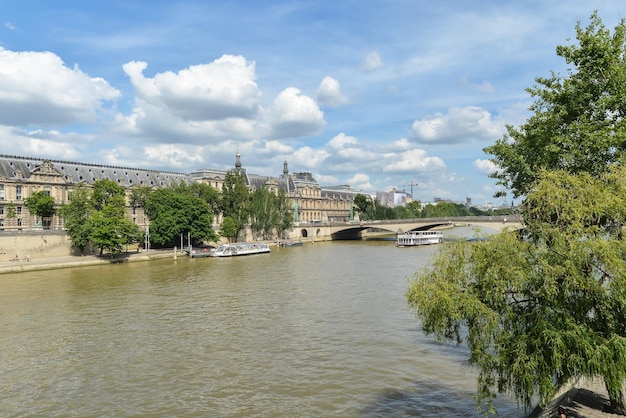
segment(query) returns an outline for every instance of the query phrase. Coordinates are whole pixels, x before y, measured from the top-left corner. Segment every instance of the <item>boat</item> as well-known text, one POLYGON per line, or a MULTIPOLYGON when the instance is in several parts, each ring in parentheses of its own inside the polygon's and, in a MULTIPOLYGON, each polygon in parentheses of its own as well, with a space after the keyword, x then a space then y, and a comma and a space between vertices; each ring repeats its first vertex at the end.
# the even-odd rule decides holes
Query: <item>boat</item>
POLYGON ((410 231, 406 233, 397 234, 396 240, 396 244, 398 247, 413 246, 427 245, 436 244, 443 242, 443 233, 439 231, 432 231, 427 230, 423 231, 410 231))
POLYGON ((225 257, 249 255, 255 254, 270 253, 270 247, 266 244, 262 242, 253 242, 251 243, 235 243, 221 244, 214 250, 210 253, 212 257, 225 257))

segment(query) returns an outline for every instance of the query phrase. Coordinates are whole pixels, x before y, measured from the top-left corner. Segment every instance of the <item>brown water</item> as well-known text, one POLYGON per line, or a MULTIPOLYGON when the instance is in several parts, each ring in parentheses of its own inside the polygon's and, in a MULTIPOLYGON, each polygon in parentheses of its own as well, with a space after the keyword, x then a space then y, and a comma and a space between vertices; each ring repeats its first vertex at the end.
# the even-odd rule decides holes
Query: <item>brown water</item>
MULTIPOLYGON (((423 335, 406 304, 407 277, 426 265, 436 247, 396 248, 391 241, 318 243, 301 247, 274 249, 271 254, 223 259, 177 259, 0 276, 0 416, 59 416, 76 417, 123 416, 146 417, 203 416, 222 417, 398 417, 481 416, 474 406, 475 374, 464 365, 465 350, 436 344, 423 335)), ((499 416, 521 417, 525 414, 508 399, 498 400, 499 416)))

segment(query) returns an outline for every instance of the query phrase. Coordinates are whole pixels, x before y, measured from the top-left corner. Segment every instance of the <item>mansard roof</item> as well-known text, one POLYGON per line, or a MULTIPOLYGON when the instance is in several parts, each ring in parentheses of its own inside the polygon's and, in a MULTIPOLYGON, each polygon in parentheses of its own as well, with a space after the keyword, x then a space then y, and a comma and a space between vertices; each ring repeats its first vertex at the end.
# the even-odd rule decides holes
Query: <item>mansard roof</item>
POLYGON ((169 186, 181 183, 191 184, 193 180, 186 174, 164 171, 152 170, 115 166, 89 164, 74 162, 42 159, 5 155, 0 155, 0 177, 23 181, 28 181, 32 175, 42 171, 59 173, 64 181, 69 184, 82 183, 93 184, 96 180, 107 179, 114 181, 125 187, 145 185, 151 187, 169 186))
POLYGON ((321 186, 321 196, 324 198, 334 199, 353 200, 356 195, 362 192, 351 189, 349 185, 341 185, 337 186, 321 186))

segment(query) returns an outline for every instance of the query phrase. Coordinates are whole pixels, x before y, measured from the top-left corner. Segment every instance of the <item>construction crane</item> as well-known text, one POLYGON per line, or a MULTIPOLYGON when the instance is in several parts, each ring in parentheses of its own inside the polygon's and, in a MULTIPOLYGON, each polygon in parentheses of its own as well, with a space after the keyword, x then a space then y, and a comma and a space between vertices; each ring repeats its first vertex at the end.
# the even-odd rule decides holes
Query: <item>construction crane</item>
POLYGON ((406 185, 401 185, 401 187, 410 187, 411 200, 412 198, 413 200, 413 187, 418 185, 418 183, 412 180, 411 179, 410 184, 406 185))

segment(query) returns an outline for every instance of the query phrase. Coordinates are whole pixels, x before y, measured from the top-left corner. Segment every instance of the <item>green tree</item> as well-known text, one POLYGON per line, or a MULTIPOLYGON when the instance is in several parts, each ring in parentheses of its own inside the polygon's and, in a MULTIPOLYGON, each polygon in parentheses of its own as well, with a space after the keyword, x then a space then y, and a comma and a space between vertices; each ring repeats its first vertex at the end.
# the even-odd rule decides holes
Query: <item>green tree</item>
POLYGON ((409 218, 419 218, 421 213, 421 202, 418 200, 414 200, 406 205, 407 210, 409 214, 409 218))
POLYGON ((536 99, 530 110, 535 113, 518 129, 507 125, 508 133, 494 144, 483 150, 494 157, 490 159, 500 168, 491 176, 513 193, 514 197, 524 196, 542 168, 564 170, 571 173, 588 172, 595 176, 605 172, 612 163, 623 159, 626 148, 626 25, 623 18, 611 35, 595 12, 590 19, 590 24, 584 29, 579 22, 576 26, 576 37, 578 44, 557 47, 556 53, 570 66, 566 77, 553 72, 549 78, 536 78, 536 85, 526 90, 536 99))
POLYGON ((429 269, 417 274, 407 293, 408 302, 421 321, 424 331, 435 335, 438 340, 465 340, 470 350, 469 363, 479 368, 478 399, 489 404, 496 392, 509 392, 526 407, 531 405, 536 394, 543 405, 550 400, 559 386, 572 378, 600 376, 604 378, 613 412, 626 414, 623 386, 626 375, 626 241, 620 239, 621 228, 614 228, 626 220, 626 168, 615 167, 609 172, 597 178, 588 173, 572 174, 565 171, 542 172, 521 209, 527 225, 524 238, 512 232, 498 234, 488 241, 473 243, 457 241, 445 245, 429 269))
POLYGON ((124 201, 124 208, 125 206, 125 191, 124 187, 109 179, 101 179, 95 181, 93 185, 90 200, 90 202, 93 208, 98 211, 103 210, 105 206, 111 203, 115 203, 119 204, 120 196, 124 201))
POLYGON ((281 235, 283 232, 291 229, 293 224, 293 213, 286 195, 283 190, 279 190, 276 194, 265 188, 258 189, 251 195, 250 204, 250 223, 252 231, 256 234, 260 234, 263 239, 268 239, 273 238, 275 234, 281 235))
POLYGON ((88 221, 92 208, 90 201, 90 190, 86 188, 83 184, 78 184, 72 191, 70 201, 60 207, 59 214, 64 220, 64 226, 70 238, 71 245, 79 249, 81 255, 84 254, 84 251, 89 242, 89 237, 90 233, 88 221))
POLYGON ((134 208, 145 208, 145 203, 152 190, 147 186, 141 186, 132 188, 129 199, 130 206, 134 208))
POLYGON ((101 255, 105 251, 112 253, 121 253, 125 245, 137 242, 140 238, 140 232, 138 226, 126 217, 126 204, 125 189, 111 180, 105 179, 94 181, 90 202, 93 209, 89 214, 87 221, 87 227, 90 233, 89 237, 90 241, 95 247, 99 249, 101 255))
POLYGON ((293 211, 288 198, 284 190, 280 189, 278 195, 276 199, 278 216, 278 232, 281 237, 287 231, 292 230, 293 226, 294 218, 293 211))
POLYGON ((240 232, 248 223, 250 215, 250 194, 246 185, 243 175, 240 171, 228 171, 224 180, 220 204, 220 208, 224 216, 230 218, 235 225, 237 234, 233 237, 236 242, 240 232))
POLYGON ((221 235, 228 238, 231 242, 235 240, 238 235, 238 229, 236 224, 234 220, 229 217, 225 217, 222 222, 220 230, 221 235))
POLYGON ((220 209, 220 193, 216 189, 205 183, 200 183, 196 182, 188 186, 183 184, 178 187, 183 190, 187 189, 189 193, 200 198, 206 202, 209 206, 213 214, 219 213, 220 209))
POLYGON ((367 217, 368 214, 372 205, 371 199, 364 195, 359 193, 355 196, 354 201, 354 205, 359 213, 361 219, 372 219, 367 217))
POLYGON ((42 219, 42 225, 43 223, 43 219, 53 216, 55 212, 55 200, 44 191, 43 190, 34 193, 29 197, 24 200, 25 205, 28 209, 30 213, 42 219))
POLYGON ((212 228, 213 216, 211 209, 207 202, 196 194, 188 186, 159 189, 150 193, 145 202, 145 208, 146 214, 150 220, 150 241, 162 246, 174 246, 181 234, 190 236, 193 245, 207 241, 217 241, 218 236, 212 228))

